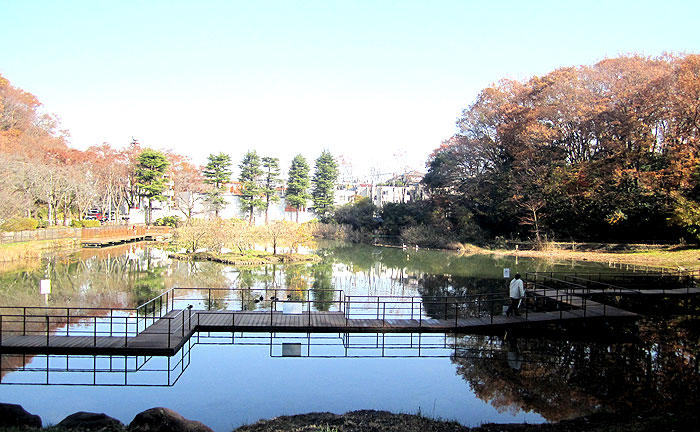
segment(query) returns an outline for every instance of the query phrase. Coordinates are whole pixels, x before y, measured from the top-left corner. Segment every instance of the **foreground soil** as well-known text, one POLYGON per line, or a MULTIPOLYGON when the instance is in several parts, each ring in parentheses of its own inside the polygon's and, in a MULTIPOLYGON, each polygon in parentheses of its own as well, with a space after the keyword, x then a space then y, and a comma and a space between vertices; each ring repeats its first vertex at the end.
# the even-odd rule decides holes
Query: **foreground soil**
POLYGON ((426 432, 451 432, 455 431, 472 432, 535 432, 540 431, 563 432, 604 431, 617 432, 640 431, 644 432, 661 431, 700 431, 700 414, 688 412, 680 413, 665 413, 661 412, 623 415, 599 414, 552 424, 486 424, 471 429, 455 422, 435 420, 417 415, 395 414, 383 411, 355 411, 340 415, 329 413, 313 413, 280 417, 241 427, 234 431, 239 432, 265 432, 288 431, 302 432, 309 431, 342 432, 374 432, 385 431, 426 432))

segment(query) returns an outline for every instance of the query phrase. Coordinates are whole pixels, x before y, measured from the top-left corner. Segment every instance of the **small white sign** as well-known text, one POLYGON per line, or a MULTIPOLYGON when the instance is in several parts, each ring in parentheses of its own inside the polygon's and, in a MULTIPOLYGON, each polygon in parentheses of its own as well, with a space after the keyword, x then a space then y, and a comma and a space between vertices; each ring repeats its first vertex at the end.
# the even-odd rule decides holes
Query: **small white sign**
POLYGON ((51 281, 47 279, 45 279, 40 281, 40 294, 50 294, 51 292, 51 281))
POLYGON ((504 268, 503 271, 503 277, 506 278, 510 278, 510 268, 504 268))
POLYGON ((300 314, 302 313, 303 305, 301 302, 290 302, 288 301, 283 303, 283 314, 300 314))

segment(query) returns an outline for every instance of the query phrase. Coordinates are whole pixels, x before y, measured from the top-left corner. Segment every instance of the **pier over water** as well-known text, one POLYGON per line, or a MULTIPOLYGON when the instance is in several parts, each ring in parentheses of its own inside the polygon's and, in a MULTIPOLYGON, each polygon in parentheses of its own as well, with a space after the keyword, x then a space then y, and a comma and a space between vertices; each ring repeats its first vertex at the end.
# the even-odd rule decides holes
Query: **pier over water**
POLYGON ((0 307, 0 354, 175 355, 196 332, 287 332, 340 333, 492 333, 506 331, 510 328, 595 319, 633 319, 638 315, 615 304, 615 299, 634 297, 671 297, 680 299, 684 307, 695 307, 700 290, 697 286, 696 275, 689 273, 581 274, 547 273, 528 273, 525 277, 526 298, 521 307, 521 315, 509 317, 502 313, 509 300, 501 294, 486 294, 438 297, 347 295, 341 290, 316 290, 312 293, 285 289, 268 289, 261 295, 245 289, 206 288, 173 288, 135 309, 51 307, 0 307), (252 302, 263 308, 255 310, 247 310, 252 302))

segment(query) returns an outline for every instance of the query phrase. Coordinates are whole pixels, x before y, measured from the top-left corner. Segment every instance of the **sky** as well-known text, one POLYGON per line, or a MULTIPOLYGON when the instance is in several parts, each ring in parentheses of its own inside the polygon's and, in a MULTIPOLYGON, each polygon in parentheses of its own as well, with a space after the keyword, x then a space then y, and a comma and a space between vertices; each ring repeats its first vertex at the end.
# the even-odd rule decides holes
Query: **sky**
POLYGON ((0 0, 0 73, 14 85, 37 96, 47 112, 56 114, 70 134, 70 146, 80 149, 105 142, 120 149, 136 138, 145 148, 168 149, 187 156, 198 165, 205 163, 209 153, 229 153, 237 166, 246 151, 279 158, 284 173, 295 154, 301 154, 311 163, 327 149, 358 176, 397 173, 407 168, 425 171, 425 162, 433 150, 456 132, 455 121, 484 88, 504 78, 523 80, 566 66, 589 65, 606 58, 633 53, 649 56, 700 52, 699 1, 546 1, 350 0, 140 1, 0 0))

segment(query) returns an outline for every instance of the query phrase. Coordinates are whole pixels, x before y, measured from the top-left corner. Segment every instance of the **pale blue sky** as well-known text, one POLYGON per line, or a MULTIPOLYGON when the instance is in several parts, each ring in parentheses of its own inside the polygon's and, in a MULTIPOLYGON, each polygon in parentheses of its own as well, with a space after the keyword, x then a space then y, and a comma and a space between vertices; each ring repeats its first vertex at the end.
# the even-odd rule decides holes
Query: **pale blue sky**
POLYGON ((503 78, 526 79, 560 67, 586 64, 628 53, 651 55, 700 51, 699 5, 692 1, 545 2, 487 1, 166 1, 0 1, 0 73, 17 86, 38 96, 47 110, 57 114, 72 136, 72 146, 82 149, 105 141, 121 148, 134 136, 145 146, 172 149, 202 164, 210 152, 226 151, 238 162, 247 149, 256 149, 260 155, 280 156, 285 172, 292 157, 300 152, 312 162, 324 148, 349 160, 358 172, 371 167, 389 173, 405 165, 421 169, 431 151, 455 132, 455 119, 473 102, 482 88, 503 78))

